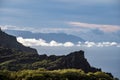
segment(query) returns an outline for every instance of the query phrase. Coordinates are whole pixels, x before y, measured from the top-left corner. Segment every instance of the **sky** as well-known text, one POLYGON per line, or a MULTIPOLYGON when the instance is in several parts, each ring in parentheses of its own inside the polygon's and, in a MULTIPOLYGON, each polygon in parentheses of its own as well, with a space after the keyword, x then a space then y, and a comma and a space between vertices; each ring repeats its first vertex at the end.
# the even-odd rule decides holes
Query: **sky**
MULTIPOLYGON (((99 34, 103 34, 104 37, 106 37, 106 35, 111 35, 113 36, 117 34, 118 35, 120 34, 120 8, 119 10, 120 5, 120 1, 118 0, 76 0, 0 0, 0 27, 2 27, 4 29, 12 29, 23 30, 27 30, 35 32, 57 32, 61 32, 75 35, 85 37, 88 39, 85 34, 91 33, 90 34, 95 36, 99 34)), ((116 37, 119 38, 118 36, 116 37)))

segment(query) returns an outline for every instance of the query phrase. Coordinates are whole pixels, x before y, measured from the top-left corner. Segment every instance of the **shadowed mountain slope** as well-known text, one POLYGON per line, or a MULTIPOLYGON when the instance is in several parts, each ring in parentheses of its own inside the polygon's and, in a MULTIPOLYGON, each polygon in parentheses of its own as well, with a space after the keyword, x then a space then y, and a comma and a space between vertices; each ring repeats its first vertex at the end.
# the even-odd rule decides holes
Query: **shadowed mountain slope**
POLYGON ((32 53, 36 53, 37 55, 37 51, 35 49, 28 47, 23 46, 21 43, 17 42, 16 37, 15 37, 11 35, 7 34, 1 30, 0 31, 0 46, 4 47, 9 48, 20 50, 24 52, 32 53))

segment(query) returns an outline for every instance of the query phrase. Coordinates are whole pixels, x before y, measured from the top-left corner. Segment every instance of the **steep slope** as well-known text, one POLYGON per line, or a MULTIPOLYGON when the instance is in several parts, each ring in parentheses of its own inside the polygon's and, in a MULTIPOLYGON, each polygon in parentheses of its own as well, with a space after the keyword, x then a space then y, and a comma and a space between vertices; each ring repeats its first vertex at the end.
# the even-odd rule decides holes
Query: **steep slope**
POLYGON ((25 52, 32 53, 36 53, 38 52, 34 49, 27 47, 23 46, 21 43, 17 42, 16 37, 12 36, 7 34, 1 30, 0 31, 0 46, 9 48, 13 49, 17 49, 25 52))
POLYGON ((35 49, 30 48, 26 47, 19 43, 17 41, 15 37, 7 34, 4 32, 0 30, 0 69, 3 70, 5 69, 13 71, 17 71, 25 69, 33 69, 44 68, 49 70, 64 69, 74 68, 77 69, 81 69, 86 72, 92 72, 101 71, 101 69, 99 69, 92 67, 91 66, 88 62, 84 55, 84 51, 80 50, 80 51, 73 52, 67 55, 58 56, 54 55, 46 56, 48 55, 38 55, 35 49))
POLYGON ((29 54, 24 52, 20 52, 22 51, 6 48, 0 47, 0 69, 3 69, 1 70, 5 69, 15 71, 26 69, 33 69, 44 68, 50 70, 63 69, 67 69, 72 68, 85 70, 83 71, 88 72, 92 72, 101 71, 101 70, 90 66, 90 65, 84 56, 84 51, 79 51, 73 52, 67 55, 59 56, 51 55, 49 56, 45 55, 41 55, 29 53, 29 54))
POLYGON ((5 32, 6 32, 17 37, 21 37, 20 36, 24 38, 32 38, 39 39, 40 38, 46 40, 48 42, 52 41, 53 40, 58 41, 56 42, 61 42, 62 43, 70 41, 70 42, 77 43, 79 41, 84 42, 85 40, 79 37, 73 35, 69 35, 64 33, 33 33, 28 31, 24 31, 12 30, 5 30, 5 32))

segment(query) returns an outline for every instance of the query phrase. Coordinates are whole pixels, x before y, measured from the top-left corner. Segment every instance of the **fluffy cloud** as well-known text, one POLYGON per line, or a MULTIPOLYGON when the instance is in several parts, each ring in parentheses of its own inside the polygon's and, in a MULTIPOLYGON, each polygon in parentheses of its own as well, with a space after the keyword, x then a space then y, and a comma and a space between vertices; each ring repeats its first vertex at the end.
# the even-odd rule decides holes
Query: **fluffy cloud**
POLYGON ((39 40, 33 39, 25 39, 21 37, 18 37, 17 40, 19 42, 26 46, 58 46, 71 47, 75 45, 71 42, 59 43, 53 40, 48 43, 44 40, 42 39, 37 39, 39 40))
POLYGON ((77 26, 81 28, 85 28, 94 29, 98 29, 105 32, 112 32, 119 31, 120 30, 120 26, 114 25, 107 25, 93 24, 86 23, 76 22, 69 22, 67 23, 73 26, 77 26))
POLYGON ((19 42, 26 46, 52 46, 50 47, 55 46, 57 47, 58 46, 70 47, 75 46, 91 47, 106 47, 113 46, 120 47, 120 44, 115 42, 97 42, 99 43, 91 42, 87 41, 83 43, 81 42, 77 42, 79 43, 75 44, 71 42, 59 43, 53 40, 48 43, 44 40, 42 39, 37 39, 39 40, 32 38, 34 39, 25 39, 21 37, 18 37, 17 40, 19 42))
POLYGON ((105 47, 114 46, 119 47, 120 45, 119 43, 115 42, 98 42, 98 43, 86 41, 83 45, 83 46, 90 47, 96 46, 97 47, 105 47))
POLYGON ((75 45, 71 42, 65 42, 63 45, 66 47, 70 47, 75 45))

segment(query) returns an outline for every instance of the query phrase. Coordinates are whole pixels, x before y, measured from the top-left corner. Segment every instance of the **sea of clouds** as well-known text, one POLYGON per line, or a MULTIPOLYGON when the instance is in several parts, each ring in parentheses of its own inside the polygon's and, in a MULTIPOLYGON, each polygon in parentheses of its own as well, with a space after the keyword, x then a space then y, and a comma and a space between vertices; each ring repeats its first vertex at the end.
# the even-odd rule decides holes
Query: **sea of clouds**
POLYGON ((120 47, 120 43, 114 42, 92 42, 88 41, 82 42, 77 42, 76 44, 72 42, 69 42, 61 43, 54 40, 53 40, 49 42, 44 41, 46 40, 41 39, 29 38, 17 37, 17 41, 21 43, 26 46, 52 46, 50 47, 54 46, 58 47, 57 46, 69 47, 78 46, 91 47, 106 47, 113 46, 120 47))

